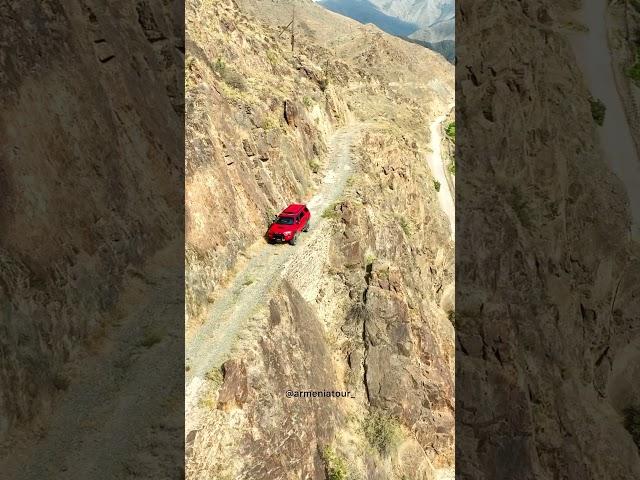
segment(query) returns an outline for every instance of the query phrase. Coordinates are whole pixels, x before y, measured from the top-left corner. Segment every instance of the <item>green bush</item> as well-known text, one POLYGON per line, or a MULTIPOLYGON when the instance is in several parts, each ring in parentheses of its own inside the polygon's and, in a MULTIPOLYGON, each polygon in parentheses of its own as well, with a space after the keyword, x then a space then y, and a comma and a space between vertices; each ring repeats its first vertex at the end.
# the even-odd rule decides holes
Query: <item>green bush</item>
POLYGON ((634 63, 631 67, 626 70, 626 75, 633 80, 636 85, 640 87, 640 64, 638 52, 636 52, 636 58, 634 63))
POLYGON ((455 175, 456 169, 456 167, 455 160, 451 160, 451 161, 448 166, 448 169, 451 175, 455 175))
POLYGON ((214 367, 209 371, 205 374, 205 378, 212 383, 215 388, 217 388, 222 385, 223 381, 223 376, 222 372, 219 367, 214 367))
POLYGON ((455 122, 450 122, 445 129, 445 132, 448 137, 455 141, 456 131, 456 127, 455 122))
POLYGON ((213 65, 213 70, 217 73, 222 76, 224 73, 226 69, 226 65, 223 59, 219 58, 217 58, 213 65))
POLYGON ((326 446, 323 450, 321 455, 325 465, 326 476, 327 480, 348 480, 348 473, 346 464, 344 460, 336 454, 336 453, 330 446, 326 446))
POLYGON ((624 410, 624 425, 627 430, 631 435, 638 448, 640 448, 640 407, 636 406, 628 407, 624 410))
POLYGON ((315 159, 313 159, 309 161, 309 166, 313 173, 318 173, 320 169, 320 165, 319 162, 315 159))
POLYGON ((326 219, 335 220, 341 217, 340 213, 336 210, 337 204, 338 203, 333 203, 335 204, 330 205, 322 212, 321 217, 326 219))
POLYGON ((606 111, 606 107, 601 100, 595 98, 591 98, 590 100, 591 111, 592 117, 599 126, 603 126, 606 111))
POLYGON ((362 431, 369 444, 383 456, 391 454, 395 449, 400 441, 401 433, 400 427, 396 420, 385 413, 380 411, 372 411, 362 422, 362 431))
POLYGON ((440 191, 441 185, 439 181, 438 180, 434 180, 433 183, 435 189, 438 193, 440 191))

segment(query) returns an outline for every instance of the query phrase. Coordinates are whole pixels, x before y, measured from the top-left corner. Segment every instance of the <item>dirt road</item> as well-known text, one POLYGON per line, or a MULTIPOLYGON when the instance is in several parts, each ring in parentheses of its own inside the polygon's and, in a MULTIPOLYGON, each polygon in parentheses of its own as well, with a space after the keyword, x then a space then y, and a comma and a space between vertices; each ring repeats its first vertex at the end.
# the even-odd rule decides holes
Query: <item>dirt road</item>
POLYGON ((632 237, 640 238, 640 166, 640 162, 623 105, 624 101, 619 94, 612 65, 612 61, 607 32, 607 0, 583 1, 583 6, 578 20, 589 29, 585 32, 577 32, 570 35, 579 65, 583 72, 592 95, 602 101, 606 107, 606 111, 603 125, 597 131, 603 156, 608 164, 624 185, 629 199, 632 219, 632 237))
POLYGON ((322 218, 323 211, 340 197, 353 168, 350 149, 363 126, 359 124, 343 128, 336 132, 329 143, 330 163, 318 193, 307 203, 312 215, 310 232, 302 235, 296 246, 284 245, 269 245, 264 241, 250 249, 253 255, 244 267, 238 272, 225 290, 213 305, 207 321, 186 340, 186 360, 188 368, 186 375, 185 400, 187 432, 194 428, 195 416, 191 414, 197 407, 197 403, 206 374, 223 363, 237 337, 254 311, 268 299, 268 295, 278 283, 292 260, 303 253, 307 248, 312 248, 314 236, 322 233, 322 225, 327 221, 322 218))
POLYGON ((450 226, 451 239, 455 239, 455 214, 454 197, 449 185, 446 173, 445 161, 442 157, 441 144, 442 140, 441 131, 441 125, 447 116, 440 116, 433 121, 430 126, 430 140, 431 152, 427 157, 427 161, 430 169, 435 180, 439 182, 440 188, 437 194, 439 203, 443 211, 447 216, 450 226))

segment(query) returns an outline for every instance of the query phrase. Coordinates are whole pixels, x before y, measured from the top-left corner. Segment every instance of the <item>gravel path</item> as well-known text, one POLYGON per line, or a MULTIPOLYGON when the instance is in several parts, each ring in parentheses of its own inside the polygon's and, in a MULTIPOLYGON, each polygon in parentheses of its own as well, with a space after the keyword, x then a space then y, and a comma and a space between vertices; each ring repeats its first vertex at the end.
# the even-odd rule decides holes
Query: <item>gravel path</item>
POLYGON ((435 180, 440 183, 440 188, 437 195, 441 208, 449 220, 451 237, 453 240, 455 237, 455 214, 454 197, 449 187, 449 183, 447 179, 445 161, 442 157, 441 144, 442 140, 441 135, 441 125, 447 116, 440 116, 433 121, 430 126, 430 134, 431 154, 427 156, 427 161, 430 169, 435 180))

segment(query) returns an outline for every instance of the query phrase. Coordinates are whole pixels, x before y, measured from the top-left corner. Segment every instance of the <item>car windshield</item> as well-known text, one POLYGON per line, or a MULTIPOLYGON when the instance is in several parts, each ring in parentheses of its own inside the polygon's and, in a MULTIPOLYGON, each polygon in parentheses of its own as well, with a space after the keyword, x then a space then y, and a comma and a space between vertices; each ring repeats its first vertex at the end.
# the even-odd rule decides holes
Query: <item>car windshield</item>
POLYGON ((279 216, 276 222, 278 224, 286 225, 290 225, 294 224, 294 220, 293 217, 287 217, 281 216, 280 218, 279 216))

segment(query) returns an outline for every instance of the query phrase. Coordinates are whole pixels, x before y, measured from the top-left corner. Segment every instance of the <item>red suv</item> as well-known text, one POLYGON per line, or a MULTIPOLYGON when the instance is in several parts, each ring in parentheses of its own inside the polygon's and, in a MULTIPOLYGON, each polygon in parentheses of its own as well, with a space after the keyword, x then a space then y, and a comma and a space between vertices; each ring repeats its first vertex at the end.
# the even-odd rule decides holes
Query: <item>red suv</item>
POLYGON ((307 232, 309 228, 311 215, 306 205, 300 204, 291 204, 286 209, 281 212, 270 226, 267 232, 267 239, 269 243, 287 242, 294 246, 301 231, 307 232))

